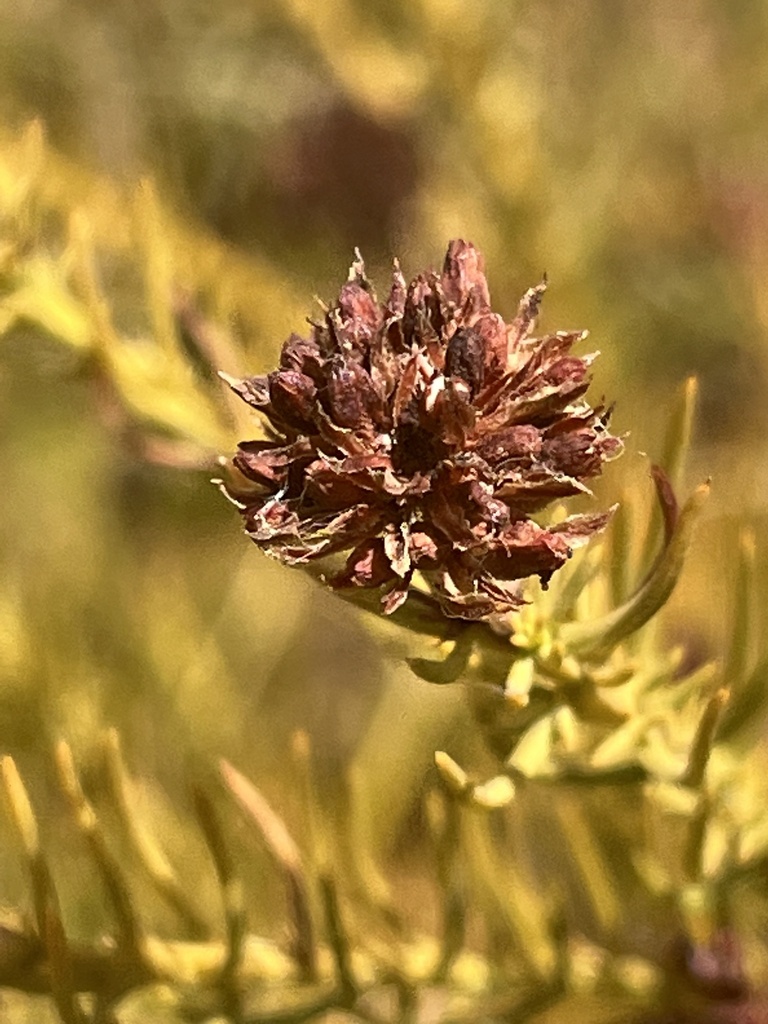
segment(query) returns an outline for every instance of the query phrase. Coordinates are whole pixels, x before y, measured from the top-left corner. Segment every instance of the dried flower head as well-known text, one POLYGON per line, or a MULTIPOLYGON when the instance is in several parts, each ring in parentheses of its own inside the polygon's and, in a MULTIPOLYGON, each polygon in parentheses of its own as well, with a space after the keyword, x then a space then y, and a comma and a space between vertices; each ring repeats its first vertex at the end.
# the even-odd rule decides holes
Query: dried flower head
POLYGON ((511 324, 491 309, 482 255, 469 243, 457 239, 449 244, 442 273, 423 273, 407 284, 396 262, 388 300, 378 303, 359 254, 336 301, 306 340, 294 335, 284 343, 278 369, 263 377, 227 381, 237 394, 266 417, 268 439, 242 442, 223 488, 241 510, 249 536, 264 550, 288 564, 299 564, 351 549, 345 568, 330 580, 334 587, 382 587, 384 611, 389 614, 405 601, 415 572, 449 616, 478 620, 520 605, 519 580, 536 574, 545 583, 576 546, 604 527, 610 514, 573 516, 555 525, 539 525, 531 516, 555 500, 588 491, 585 480, 599 475, 604 461, 618 453, 622 444, 607 431, 607 412, 584 402, 593 355, 578 357, 570 353, 585 332, 564 332, 530 338, 545 284, 527 291, 511 324))

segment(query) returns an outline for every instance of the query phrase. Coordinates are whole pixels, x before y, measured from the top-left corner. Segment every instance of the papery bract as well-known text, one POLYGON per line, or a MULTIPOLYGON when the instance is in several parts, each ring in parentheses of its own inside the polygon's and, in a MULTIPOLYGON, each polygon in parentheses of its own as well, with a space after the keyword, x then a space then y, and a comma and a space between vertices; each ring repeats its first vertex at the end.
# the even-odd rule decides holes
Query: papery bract
POLYGON ((518 580, 537 574, 544 583, 568 558, 573 548, 604 527, 610 513, 572 517, 554 526, 540 525, 531 517, 554 501, 588 491, 585 481, 600 474, 603 462, 619 453, 622 443, 607 431, 607 412, 584 401, 592 357, 571 354, 585 332, 563 332, 531 338, 544 284, 527 291, 511 324, 492 311, 482 256, 470 243, 458 239, 449 244, 442 273, 423 273, 407 284, 396 262, 388 300, 379 304, 358 256, 337 300, 306 340, 294 335, 283 346, 279 368, 267 376, 227 381, 248 404, 267 417, 270 439, 243 442, 233 459, 224 490, 242 511, 247 532, 262 549, 288 563, 297 564, 350 550, 345 567, 330 580, 334 587, 384 587, 383 610, 390 614, 406 600, 414 574, 418 571, 448 616, 477 620, 515 608, 521 602, 518 580))

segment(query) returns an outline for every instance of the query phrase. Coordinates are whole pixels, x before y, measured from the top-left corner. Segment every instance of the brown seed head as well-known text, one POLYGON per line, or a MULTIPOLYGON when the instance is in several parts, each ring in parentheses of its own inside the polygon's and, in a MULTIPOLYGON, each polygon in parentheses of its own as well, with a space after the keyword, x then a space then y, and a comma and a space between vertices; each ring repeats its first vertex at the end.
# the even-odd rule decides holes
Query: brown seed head
POLYGON ((584 332, 565 332, 530 338, 545 284, 527 291, 511 324, 492 312, 482 256, 471 244, 457 239, 449 244, 442 272, 419 275, 408 286, 396 262, 388 300, 379 304, 358 255, 336 302, 306 340, 293 335, 283 346, 279 369, 266 376, 228 382, 245 401, 267 418, 270 440, 243 442, 233 459, 225 491, 241 510, 248 533, 259 546, 286 563, 297 564, 350 550, 345 568, 331 580, 333 587, 384 587, 383 610, 390 614, 406 600, 414 573, 419 572, 448 616, 477 620, 520 605, 519 580, 536 574, 545 583, 576 546, 604 527, 610 515, 574 516, 554 526, 540 526, 531 517, 553 501, 587 491, 585 480, 600 474, 603 462, 619 453, 622 444, 607 431, 607 413, 585 402, 591 356, 570 355, 584 332))

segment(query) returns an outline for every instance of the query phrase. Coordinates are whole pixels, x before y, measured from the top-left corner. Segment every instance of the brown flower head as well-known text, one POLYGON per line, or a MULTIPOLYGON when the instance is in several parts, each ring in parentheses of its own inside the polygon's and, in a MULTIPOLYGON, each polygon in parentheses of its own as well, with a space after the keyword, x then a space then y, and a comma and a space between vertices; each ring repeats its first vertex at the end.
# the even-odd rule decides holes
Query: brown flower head
POLYGON ((294 335, 283 344, 279 368, 266 376, 227 381, 239 396, 266 417, 268 440, 244 441, 233 459, 225 491, 241 510, 247 532, 261 548, 289 565, 349 550, 345 568, 330 580, 334 587, 382 587, 384 612, 391 613, 405 601, 415 572, 448 616, 478 620, 520 605, 519 580, 537 574, 545 584, 577 545, 605 526, 609 515, 573 516, 553 526, 538 525, 531 516, 555 500, 588 491, 584 481, 599 474, 604 461, 620 451, 620 441, 607 432, 607 413, 584 402, 592 356, 575 357, 570 350, 585 332, 560 332, 539 338, 530 337, 545 284, 527 291, 511 324, 492 311, 482 255, 469 243, 457 239, 449 244, 442 274, 426 273, 407 284, 396 262, 389 297, 379 304, 358 256, 336 302, 306 340, 294 335))

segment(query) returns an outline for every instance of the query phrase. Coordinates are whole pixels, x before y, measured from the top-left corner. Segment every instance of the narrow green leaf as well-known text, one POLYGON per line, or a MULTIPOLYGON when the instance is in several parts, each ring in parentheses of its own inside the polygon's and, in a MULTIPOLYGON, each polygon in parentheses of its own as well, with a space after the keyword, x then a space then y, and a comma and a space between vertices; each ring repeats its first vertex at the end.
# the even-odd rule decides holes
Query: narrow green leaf
POLYGON ((629 493, 625 492, 622 496, 617 510, 605 535, 604 559, 607 566, 610 585, 610 598, 614 607, 624 602, 629 595, 632 577, 634 524, 634 505, 629 493))
POLYGON ((290 834, 281 817, 276 813, 256 786, 240 773, 228 761, 221 759, 220 771, 226 787, 260 833, 268 849, 283 872, 286 886, 287 899, 294 930, 293 951, 300 969, 308 977, 316 977, 316 954, 309 897, 300 850, 290 834))
POLYGON ((737 566, 729 648, 724 669, 724 683, 731 691, 738 690, 747 675, 754 625, 754 613, 753 586, 755 570, 755 537, 752 529, 743 529, 739 537, 739 554, 737 566))
POLYGON ((87 844, 104 883, 120 932, 120 939, 125 953, 134 959, 137 964, 142 964, 144 959, 143 930, 133 904, 130 890, 120 865, 108 848, 94 808, 84 794, 69 745, 62 739, 54 751, 60 786, 69 805, 74 820, 87 844))
POLYGON ((709 700, 698 726, 692 747, 689 756, 688 766, 680 784, 696 789, 702 786, 707 766, 712 749, 717 723, 729 698, 729 693, 727 689, 721 687, 709 700))
POLYGON ((689 452, 698 395, 698 379, 692 375, 684 383, 668 425, 661 463, 675 490, 679 490, 682 485, 686 459, 689 452))
POLYGON ((158 894, 177 914, 184 923, 192 937, 202 938, 208 935, 210 929, 206 921, 198 912, 170 862, 147 828, 137 812, 132 792, 132 784, 123 760, 119 736, 116 729, 110 729, 104 738, 104 749, 106 764, 106 780, 112 800, 112 804, 139 863, 158 894))
POLYGON ((732 693, 731 700, 720 721, 716 734, 717 740, 731 742, 742 739, 744 733, 760 722, 768 704, 768 657, 764 657, 750 674, 745 683, 732 693))
POLYGON ((665 603, 671 594, 680 576, 695 523, 709 492, 709 482, 696 489, 681 512, 670 542, 662 552, 647 579, 628 601, 602 618, 592 621, 565 624, 561 629, 559 637, 568 651, 588 659, 598 660, 608 654, 612 649, 647 623, 665 603))
MULTIPOLYGON (((657 462, 669 480, 673 492, 679 491, 683 485, 683 478, 686 460, 690 446, 698 392, 698 379, 690 376, 683 384, 672 410, 665 435, 661 458, 657 462)), ((641 567, 649 565, 658 542, 661 523, 657 510, 653 508, 651 512, 641 559, 641 567)))
POLYGON ((13 823, 23 848, 33 896, 38 932, 44 946, 50 973, 51 994, 63 1024, 82 1024, 82 1017, 76 998, 71 955, 60 912, 58 896, 47 860, 40 846, 37 821, 26 788, 13 759, 6 755, 0 764, 2 783, 13 823))
POLYGON ((193 801, 196 815, 214 864, 222 898, 226 923, 227 941, 227 952, 221 969, 220 982, 228 1016, 232 1024, 243 1024, 242 996, 239 972, 242 962, 246 937, 247 922, 242 882, 235 869, 233 859, 212 801, 201 788, 197 787, 193 789, 193 801))

